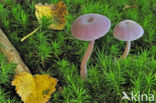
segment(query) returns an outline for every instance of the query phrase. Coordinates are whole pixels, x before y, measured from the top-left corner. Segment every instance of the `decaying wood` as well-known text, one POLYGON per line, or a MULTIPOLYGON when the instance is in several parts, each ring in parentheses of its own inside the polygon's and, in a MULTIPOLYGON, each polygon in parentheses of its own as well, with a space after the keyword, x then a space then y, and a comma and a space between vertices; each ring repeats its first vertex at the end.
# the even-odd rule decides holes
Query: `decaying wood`
POLYGON ((15 72, 18 73, 22 72, 26 72, 30 73, 30 70, 28 68, 23 62, 21 58, 22 57, 20 57, 18 52, 8 39, 1 29, 0 30, 0 51, 4 53, 7 57, 9 62, 12 62, 17 64, 16 69, 15 67, 15 72))

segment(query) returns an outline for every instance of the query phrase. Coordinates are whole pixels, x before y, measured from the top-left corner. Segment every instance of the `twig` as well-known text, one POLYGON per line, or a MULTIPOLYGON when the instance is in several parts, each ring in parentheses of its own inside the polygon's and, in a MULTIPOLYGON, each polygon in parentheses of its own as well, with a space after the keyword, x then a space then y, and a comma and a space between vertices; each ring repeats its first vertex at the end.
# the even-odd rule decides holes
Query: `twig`
POLYGON ((8 61, 11 62, 18 64, 17 65, 15 69, 15 71, 16 73, 25 72, 31 73, 27 66, 24 64, 21 58, 22 57, 20 57, 18 52, 8 39, 1 29, 0 30, 0 51, 1 51, 8 57, 8 61))

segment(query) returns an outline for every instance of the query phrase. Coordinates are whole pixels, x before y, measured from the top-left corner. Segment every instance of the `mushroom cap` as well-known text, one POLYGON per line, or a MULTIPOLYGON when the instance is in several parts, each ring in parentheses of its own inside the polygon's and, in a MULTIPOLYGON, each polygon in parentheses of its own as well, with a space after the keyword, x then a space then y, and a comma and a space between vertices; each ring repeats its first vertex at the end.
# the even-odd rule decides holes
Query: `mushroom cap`
POLYGON ((115 37, 120 40, 123 41, 131 41, 136 40, 143 36, 144 31, 142 27, 138 24, 135 22, 131 20, 123 20, 125 21, 121 21, 118 25, 115 26, 113 34, 114 36, 115 37))
POLYGON ((103 36, 109 31, 111 24, 110 20, 106 17, 102 15, 98 14, 87 14, 83 15, 77 18, 73 24, 72 23, 71 29, 72 35, 76 38, 80 40, 89 41, 95 40, 103 36))

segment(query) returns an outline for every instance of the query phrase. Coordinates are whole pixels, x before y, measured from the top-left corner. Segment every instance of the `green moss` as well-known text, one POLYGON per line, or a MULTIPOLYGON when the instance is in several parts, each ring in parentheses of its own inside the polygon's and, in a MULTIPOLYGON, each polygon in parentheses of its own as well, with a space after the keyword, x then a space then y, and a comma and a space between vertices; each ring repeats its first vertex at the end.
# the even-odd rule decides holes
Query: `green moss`
MULTIPOLYGON (((57 31, 49 29, 42 27, 34 34, 23 42, 20 42, 20 39, 34 30, 39 24, 35 16, 35 10, 34 5, 39 2, 46 3, 57 3, 59 0, 12 0, 4 0, 0 5, 0 26, 3 30, 10 40, 18 50, 21 56, 25 63, 31 70, 33 74, 49 74, 59 80, 56 91, 51 97, 50 101, 54 103, 99 103, 103 102, 110 103, 114 102, 119 103, 122 97, 122 91, 126 91, 128 93, 132 91, 136 92, 147 93, 155 94, 156 79, 155 75, 156 67, 156 39, 156 30, 155 23, 156 25, 155 12, 155 0, 95 0, 63 0, 67 7, 69 13, 66 17, 67 21, 66 27, 61 31, 57 31), (80 67, 81 60, 84 54, 88 44, 88 42, 77 40, 72 36, 70 30, 72 22, 79 16, 87 13, 98 13, 106 16, 111 19, 112 25, 110 31, 103 37, 97 40, 96 40, 94 49, 90 59, 88 62, 88 78, 85 82, 81 80, 79 75, 80 67), (144 30, 144 36, 138 40, 132 42, 132 45, 129 56, 123 61, 119 59, 121 55, 124 50, 126 43, 118 40, 114 38, 112 34, 114 26, 120 22, 120 20, 130 19, 134 20, 138 23, 143 26, 144 30), (131 8, 123 9, 125 5, 136 5, 138 8, 131 8), (63 88, 61 93, 58 88, 63 88)), ((6 91, 11 95, 14 95, 15 93, 14 89, 6 89, 10 86, 9 82, 13 79, 13 65, 8 63, 7 62, 4 56, 0 55, 0 61, 1 67, 5 68, 5 73, 0 69, 0 84, 1 88, 0 97, 3 101, 7 101, 6 97, 3 92, 6 91), (8 85, 5 89, 4 85, 8 85)), ((19 101, 19 98, 15 97, 15 101, 19 101)), ((47 23, 43 21, 43 25, 47 23)), ((128 103, 128 101, 124 101, 122 102, 128 103)))

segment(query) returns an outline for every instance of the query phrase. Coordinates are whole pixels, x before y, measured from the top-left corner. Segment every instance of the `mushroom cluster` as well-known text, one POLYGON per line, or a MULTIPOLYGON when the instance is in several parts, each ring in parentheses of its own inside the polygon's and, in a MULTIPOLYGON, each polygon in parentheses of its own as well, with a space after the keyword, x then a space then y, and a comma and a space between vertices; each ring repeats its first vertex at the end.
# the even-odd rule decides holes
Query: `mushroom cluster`
MULTIPOLYGON (((76 38, 80 40, 86 41, 90 41, 87 49, 81 62, 81 69, 80 71, 81 77, 84 81, 85 80, 87 76, 87 62, 90 57, 91 54, 93 49, 95 40, 98 39, 106 34, 109 30, 111 26, 111 21, 106 17, 102 15, 98 14, 86 14, 77 18, 73 23, 71 27, 71 31, 73 36, 76 38)), ((124 52, 121 57, 123 60, 128 54, 130 49, 131 41, 138 39, 143 36, 144 31, 142 27, 138 24, 135 22, 131 20, 126 20, 122 21, 118 24, 115 26, 113 34, 116 38, 122 41, 127 41, 126 47, 124 52)))

